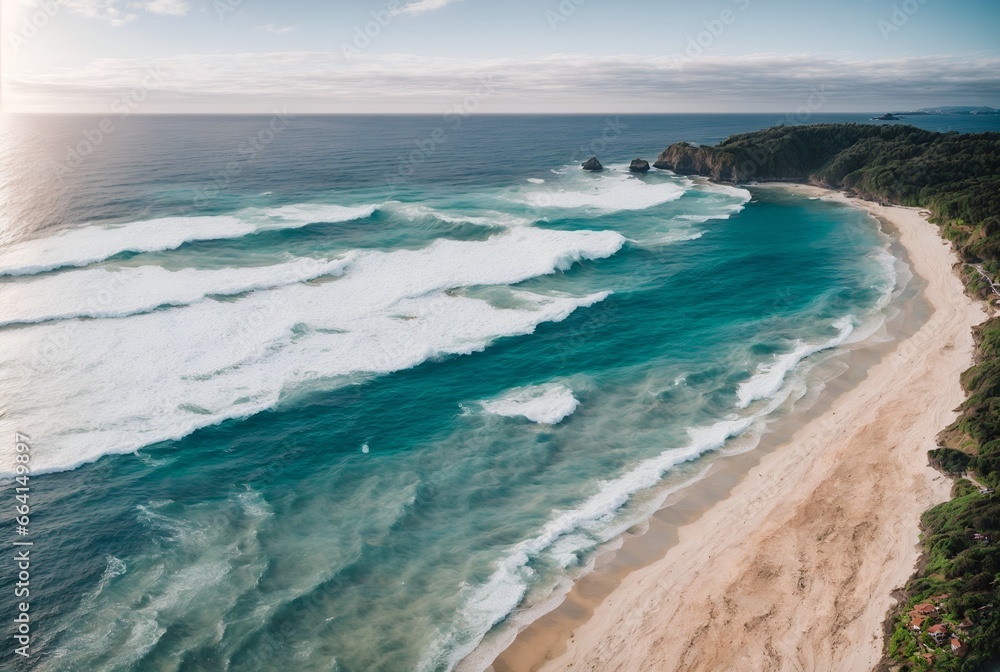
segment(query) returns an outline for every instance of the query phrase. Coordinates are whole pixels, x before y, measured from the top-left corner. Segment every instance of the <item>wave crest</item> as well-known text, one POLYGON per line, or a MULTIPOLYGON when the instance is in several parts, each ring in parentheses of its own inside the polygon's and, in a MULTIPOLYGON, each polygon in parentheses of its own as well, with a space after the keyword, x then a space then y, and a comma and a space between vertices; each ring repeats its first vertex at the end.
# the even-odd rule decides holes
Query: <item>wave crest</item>
POLYGON ((272 210, 263 217, 251 215, 172 217, 134 222, 118 226, 86 226, 68 229, 47 237, 25 241, 0 249, 0 275, 31 275, 66 267, 81 267, 100 262, 116 255, 129 252, 138 253, 172 250, 190 242, 239 238, 263 230, 300 227, 315 223, 348 221, 370 217, 378 207, 373 205, 357 207, 298 205, 272 210))

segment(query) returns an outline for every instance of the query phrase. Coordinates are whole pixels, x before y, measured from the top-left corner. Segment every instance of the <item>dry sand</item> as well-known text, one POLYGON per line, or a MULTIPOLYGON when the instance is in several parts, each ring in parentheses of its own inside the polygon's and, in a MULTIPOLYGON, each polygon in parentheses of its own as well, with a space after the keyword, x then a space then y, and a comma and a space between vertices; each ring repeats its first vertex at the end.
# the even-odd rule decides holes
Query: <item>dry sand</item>
MULTIPOLYGON (((630 574, 574 633, 564 653, 547 663, 542 670, 648 671, 653 670, 870 670, 879 660, 882 647, 882 623, 893 602, 890 592, 906 583, 918 558, 920 513, 948 498, 951 483, 927 466, 926 452, 935 447, 935 435, 953 421, 964 396, 958 377, 973 361, 971 327, 986 318, 982 308, 964 295, 950 247, 916 209, 853 203, 890 222, 908 253, 913 271, 927 282, 925 297, 933 310, 928 322, 875 366, 858 386, 838 397, 823 415, 797 430, 788 444, 768 454, 728 496, 695 521, 679 529, 679 539, 661 560, 630 574)), ((804 186, 781 185, 798 193, 850 203, 844 195, 804 186)))

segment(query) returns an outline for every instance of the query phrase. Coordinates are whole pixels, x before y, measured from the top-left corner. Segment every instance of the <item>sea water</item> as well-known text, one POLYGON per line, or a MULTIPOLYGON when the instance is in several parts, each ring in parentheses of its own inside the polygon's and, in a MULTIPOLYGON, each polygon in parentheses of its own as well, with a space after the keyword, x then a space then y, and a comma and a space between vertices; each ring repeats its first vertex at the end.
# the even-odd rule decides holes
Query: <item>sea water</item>
MULTIPOLYGON (((0 651, 10 670, 431 670, 482 669, 509 635, 515 616, 546 609, 589 567, 595 552, 656 511, 668 488, 682 487, 728 451, 751 449, 771 420, 795 412, 796 402, 820 385, 812 369, 879 333, 911 276, 874 220, 858 209, 769 190, 716 185, 664 171, 630 175, 627 162, 682 139, 709 143, 781 120, 757 116, 677 117, 473 117, 457 125, 435 117, 299 117, 268 137, 268 117, 162 117, 129 119, 82 157, 84 131, 100 117, 4 117, 0 266, 0 380, 4 502, 14 502, 14 432, 31 441, 31 660, 0 651), (597 152, 607 170, 584 174, 578 163, 597 152)), ((16 539, 13 507, 4 506, 0 522, 3 539, 16 539)), ((0 598, 3 614, 13 614, 19 600, 6 590, 0 598)))

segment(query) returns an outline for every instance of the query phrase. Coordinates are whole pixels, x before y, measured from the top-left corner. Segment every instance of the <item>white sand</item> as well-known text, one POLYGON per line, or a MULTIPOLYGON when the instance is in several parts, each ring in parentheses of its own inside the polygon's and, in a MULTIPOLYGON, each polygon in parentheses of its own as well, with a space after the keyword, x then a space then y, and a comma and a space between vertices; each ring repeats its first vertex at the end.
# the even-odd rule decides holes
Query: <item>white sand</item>
MULTIPOLYGON (((935 227, 912 209, 853 202, 892 223, 909 255, 913 271, 927 282, 925 296, 933 311, 928 323, 872 368, 867 379, 839 397, 824 415, 800 428, 789 443, 765 456, 729 496, 679 531, 679 542, 659 561, 630 575, 574 634, 565 653, 544 666, 543 670, 590 670, 631 672, 653 670, 870 670, 879 660, 882 648, 882 623, 893 602, 890 594, 911 576, 918 557, 918 519, 926 509, 949 498, 950 481, 927 466, 927 451, 935 447, 935 435, 957 417, 954 410, 965 400, 958 376, 973 363, 972 326, 986 319, 982 308, 966 296, 952 265, 958 261, 935 227)), ((849 203, 842 194, 801 186, 782 185, 799 193, 849 203)))

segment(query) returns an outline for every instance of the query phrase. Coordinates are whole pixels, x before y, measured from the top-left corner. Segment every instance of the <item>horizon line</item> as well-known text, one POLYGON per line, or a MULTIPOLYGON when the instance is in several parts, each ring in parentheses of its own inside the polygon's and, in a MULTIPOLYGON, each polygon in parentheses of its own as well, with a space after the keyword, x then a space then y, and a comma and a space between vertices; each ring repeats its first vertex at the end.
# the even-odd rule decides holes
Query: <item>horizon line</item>
MULTIPOLYGON (((751 115, 758 116, 781 115, 797 116, 796 110, 778 110, 762 112, 730 112, 708 111, 674 112, 639 112, 617 111, 582 112, 505 112, 471 113, 469 117, 533 116, 601 116, 612 115, 638 117, 645 116, 698 115, 751 115)), ((440 117, 443 113, 419 112, 300 112, 280 110, 253 112, 209 112, 187 111, 165 112, 131 112, 128 116, 142 116, 146 117, 163 116, 267 116, 278 113, 300 116, 340 116, 344 117, 379 116, 440 117)), ((0 109, 0 115, 21 116, 110 116, 107 112, 28 111, 7 111, 0 109)), ((894 114, 907 114, 903 111, 879 109, 854 111, 837 110, 811 113, 811 116, 834 115, 858 115, 882 112, 888 112, 894 114)), ((954 113, 925 116, 992 116, 969 113, 954 113)), ((988 105, 949 105, 944 107, 987 107, 995 109, 988 105)), ((910 113, 936 107, 912 109, 910 113)))

